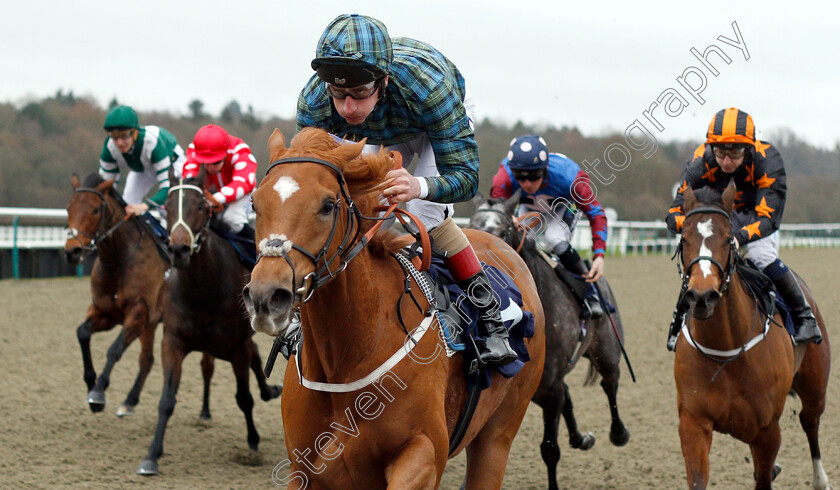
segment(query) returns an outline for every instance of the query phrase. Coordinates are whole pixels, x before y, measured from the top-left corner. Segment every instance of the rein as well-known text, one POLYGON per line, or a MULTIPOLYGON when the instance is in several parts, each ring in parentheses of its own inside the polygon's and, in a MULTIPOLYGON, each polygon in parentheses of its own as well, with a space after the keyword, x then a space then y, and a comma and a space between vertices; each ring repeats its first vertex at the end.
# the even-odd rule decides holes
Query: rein
POLYGON ((498 214, 504 218, 506 227, 502 238, 512 246, 514 246, 513 237, 513 232, 518 232, 522 234, 518 244, 515 248, 515 252, 519 253, 523 247, 527 237, 527 231, 533 228, 536 225, 523 224, 524 221, 533 220, 539 223, 538 218, 541 216, 539 212, 529 212, 518 218, 510 216, 507 212, 491 207, 479 208, 474 211, 474 215, 481 212, 490 212, 498 214))
MULTIPOLYGON (((305 303, 310 300, 314 291, 345 270, 349 262, 361 252, 380 228, 383 221, 388 219, 393 214, 406 226, 403 216, 413 221, 418 228, 423 250, 423 256, 421 270, 427 270, 431 260, 431 243, 425 228, 418 219, 406 211, 397 208, 398 204, 374 207, 374 211, 386 211, 382 217, 368 217, 363 215, 351 197, 342 170, 334 164, 325 160, 311 157, 291 157, 277 160, 271 163, 266 173, 266 177, 277 165, 292 163, 312 163, 327 167, 335 174, 340 190, 336 196, 332 213, 332 227, 324 245, 317 253, 313 253, 294 243, 284 235, 273 234, 259 242, 257 262, 263 257, 282 257, 290 266, 293 276, 292 281, 296 288, 294 292, 296 302, 305 303), (306 275, 298 285, 295 267, 288 254, 293 248, 308 258, 315 266, 316 270, 306 275), (342 209, 342 199, 347 202, 346 213, 348 224, 343 236, 334 254, 328 258, 329 251, 336 236, 339 215, 342 209), (361 220, 376 220, 375 225, 362 236, 361 230, 361 220), (333 270, 329 267, 337 258, 339 262, 337 269, 333 270), (323 266, 317 265, 323 259, 323 266)), ((402 155, 396 152, 390 152, 391 157, 395 160, 394 169, 402 167, 402 155)))

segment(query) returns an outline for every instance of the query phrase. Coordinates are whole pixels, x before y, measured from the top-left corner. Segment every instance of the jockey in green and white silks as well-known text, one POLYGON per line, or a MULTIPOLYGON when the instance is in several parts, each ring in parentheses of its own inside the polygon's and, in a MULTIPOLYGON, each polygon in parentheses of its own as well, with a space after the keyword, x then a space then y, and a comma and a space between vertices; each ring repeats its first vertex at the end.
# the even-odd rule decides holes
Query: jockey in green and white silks
POLYGON ((105 179, 114 179, 119 183, 121 167, 128 167, 128 173, 122 195, 128 205, 126 211, 130 214, 138 215, 148 210, 148 202, 160 207, 165 200, 169 186, 168 174, 170 167, 174 166, 175 175, 179 178, 186 158, 183 150, 174 136, 164 128, 150 125, 141 127, 136 112, 129 106, 118 106, 110 111, 106 117, 104 128, 108 134, 100 156, 100 175, 105 179), (157 182, 158 191, 144 203, 144 198, 157 182))

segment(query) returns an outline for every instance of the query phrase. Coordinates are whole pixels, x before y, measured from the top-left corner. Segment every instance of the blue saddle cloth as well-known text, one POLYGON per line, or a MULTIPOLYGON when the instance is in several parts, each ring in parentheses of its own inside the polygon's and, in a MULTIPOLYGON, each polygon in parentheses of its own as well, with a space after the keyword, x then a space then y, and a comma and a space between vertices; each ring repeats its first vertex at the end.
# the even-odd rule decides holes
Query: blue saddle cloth
MULTIPOLYGON (((509 343, 518 356, 517 360, 507 365, 496 368, 503 376, 510 378, 517 374, 531 358, 523 339, 534 337, 534 318, 532 313, 521 309, 523 305, 520 291, 511 278, 497 268, 482 262, 482 266, 494 290, 505 325, 509 333, 509 343)), ((442 328, 447 329, 444 334, 453 350, 465 350, 465 338, 460 337, 464 332, 462 327, 454 334, 451 329, 458 329, 458 325, 466 325, 466 329, 474 339, 480 339, 477 322, 478 310, 467 297, 466 293, 457 285, 442 260, 433 257, 428 273, 435 282, 445 285, 454 308, 455 312, 444 315, 442 328)), ((485 390, 490 384, 490 371, 484 370, 479 380, 480 388, 485 390)))
POLYGON ((248 267, 249 271, 252 271, 256 263, 257 256, 256 245, 254 241, 235 234, 227 230, 222 233, 222 237, 228 241, 236 251, 241 262, 248 267))

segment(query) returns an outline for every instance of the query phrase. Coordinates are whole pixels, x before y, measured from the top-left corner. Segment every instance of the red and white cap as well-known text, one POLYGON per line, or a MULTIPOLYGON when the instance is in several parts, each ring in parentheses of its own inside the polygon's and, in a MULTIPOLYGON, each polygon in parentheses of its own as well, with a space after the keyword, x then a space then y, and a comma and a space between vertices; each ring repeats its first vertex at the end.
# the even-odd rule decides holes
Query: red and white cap
POLYGON ((194 137, 193 144, 195 151, 195 160, 203 164, 219 162, 227 157, 230 144, 229 134, 221 127, 213 124, 209 124, 200 128, 194 137))

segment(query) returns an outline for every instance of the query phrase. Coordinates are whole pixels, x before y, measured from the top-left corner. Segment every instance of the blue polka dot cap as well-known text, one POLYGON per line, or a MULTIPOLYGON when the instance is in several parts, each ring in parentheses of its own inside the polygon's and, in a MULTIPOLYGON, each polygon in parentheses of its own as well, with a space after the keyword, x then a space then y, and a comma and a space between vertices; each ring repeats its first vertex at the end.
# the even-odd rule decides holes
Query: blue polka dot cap
POLYGON ((510 148, 507 157, 510 168, 519 170, 540 169, 547 167, 549 160, 547 146, 545 140, 541 137, 534 135, 523 135, 515 138, 511 141, 510 148))

